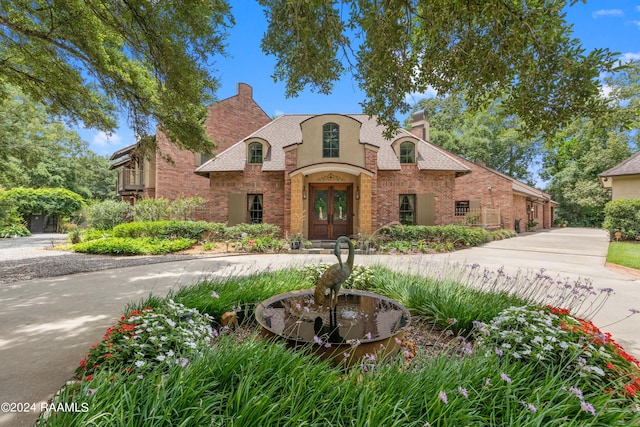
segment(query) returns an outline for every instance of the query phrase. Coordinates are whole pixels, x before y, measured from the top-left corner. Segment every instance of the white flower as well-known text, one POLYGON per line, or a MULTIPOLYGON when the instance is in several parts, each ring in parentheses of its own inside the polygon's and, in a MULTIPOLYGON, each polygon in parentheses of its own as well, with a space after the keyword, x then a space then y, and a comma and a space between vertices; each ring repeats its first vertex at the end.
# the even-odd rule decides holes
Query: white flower
POLYGON ((145 366, 145 362, 141 360, 139 360, 135 362, 135 366, 139 368, 145 366))
POLYGON ((156 356, 156 360, 160 361, 161 362, 165 360, 165 356, 161 354, 161 355, 156 356))

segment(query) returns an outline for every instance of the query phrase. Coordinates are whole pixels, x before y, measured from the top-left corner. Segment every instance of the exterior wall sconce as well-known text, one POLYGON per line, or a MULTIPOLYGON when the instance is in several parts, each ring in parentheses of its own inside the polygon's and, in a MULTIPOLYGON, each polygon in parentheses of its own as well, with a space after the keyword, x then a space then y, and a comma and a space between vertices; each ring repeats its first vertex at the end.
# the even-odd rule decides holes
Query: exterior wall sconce
POLYGON ((303 201, 304 199, 305 201, 307 197, 306 188, 307 187, 303 187, 302 194, 303 201))
POLYGON ((356 189, 355 197, 357 201, 358 200, 360 199, 360 195, 359 186, 357 186, 356 189))

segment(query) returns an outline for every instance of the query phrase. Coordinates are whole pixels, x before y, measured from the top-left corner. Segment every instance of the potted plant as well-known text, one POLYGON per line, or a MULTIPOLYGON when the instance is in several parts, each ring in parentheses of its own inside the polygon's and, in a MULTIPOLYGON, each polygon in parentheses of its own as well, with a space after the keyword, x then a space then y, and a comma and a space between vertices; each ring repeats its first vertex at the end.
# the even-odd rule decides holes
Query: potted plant
POLYGON ((527 229, 530 231, 534 230, 536 226, 537 224, 538 226, 538 222, 532 219, 530 219, 527 224, 527 229))

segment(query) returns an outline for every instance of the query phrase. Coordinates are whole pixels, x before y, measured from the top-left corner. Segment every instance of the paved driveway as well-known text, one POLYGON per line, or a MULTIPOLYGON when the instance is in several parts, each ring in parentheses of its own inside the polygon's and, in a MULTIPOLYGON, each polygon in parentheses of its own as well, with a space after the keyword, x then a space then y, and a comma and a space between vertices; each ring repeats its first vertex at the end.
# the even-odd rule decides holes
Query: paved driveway
MULTIPOLYGON (((170 289, 195 283, 205 277, 241 274, 315 262, 335 262, 332 255, 258 255, 200 259, 132 267, 0 285, 0 402, 27 402, 39 404, 45 401, 71 377, 77 365, 92 344, 98 342, 106 329, 117 320, 128 301, 143 299, 150 293, 165 295, 170 289)), ((618 342, 636 356, 640 356, 640 331, 637 326, 639 317, 619 321, 630 313, 629 309, 640 309, 640 281, 613 272, 603 267, 608 243, 607 234, 600 230, 566 228, 527 235, 449 254, 410 256, 356 256, 356 263, 383 263, 393 268, 440 267, 451 262, 476 263, 489 268, 503 267, 507 272, 547 270, 547 274, 570 278, 589 277, 597 288, 613 288, 616 292, 594 319, 596 325, 610 331, 618 342)), ((38 414, 13 414, 0 412, 0 427, 32 425, 38 414)))

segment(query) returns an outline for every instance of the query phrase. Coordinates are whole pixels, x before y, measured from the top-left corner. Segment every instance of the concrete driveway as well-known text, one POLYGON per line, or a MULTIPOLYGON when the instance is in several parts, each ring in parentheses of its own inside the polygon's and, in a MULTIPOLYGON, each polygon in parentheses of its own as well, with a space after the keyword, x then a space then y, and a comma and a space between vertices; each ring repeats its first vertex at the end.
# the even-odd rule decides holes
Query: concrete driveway
MULTIPOLYGON (((206 277, 224 277, 310 263, 336 261, 332 255, 248 255, 229 257, 216 257, 125 268, 0 285, 0 402, 44 403, 72 376, 78 363, 86 354, 90 346, 100 340, 106 329, 116 321, 129 301, 142 299, 151 293, 163 296, 171 289, 195 283, 206 277)), ((400 256, 356 256, 356 263, 371 264, 381 263, 394 268, 429 265, 437 268, 450 263, 477 263, 484 267, 495 269, 502 267, 509 272, 546 270, 546 274, 572 278, 590 278, 596 288, 613 288, 616 292, 594 319, 595 324, 612 333, 613 337, 631 353, 640 356, 640 330, 637 326, 640 317, 625 318, 632 309, 640 309, 640 281, 611 271, 604 266, 608 242, 607 234, 601 230, 567 228, 525 235, 449 254, 400 256)), ((29 412, 21 414, 0 412, 0 427, 33 425, 38 413, 29 412)))

